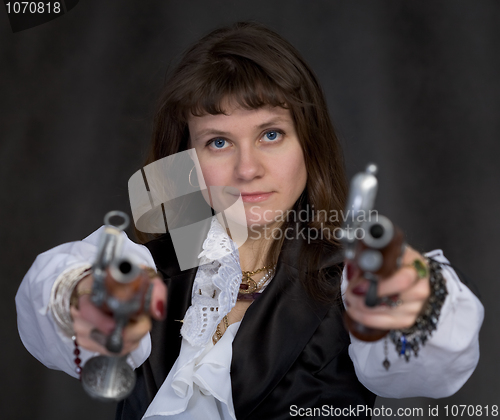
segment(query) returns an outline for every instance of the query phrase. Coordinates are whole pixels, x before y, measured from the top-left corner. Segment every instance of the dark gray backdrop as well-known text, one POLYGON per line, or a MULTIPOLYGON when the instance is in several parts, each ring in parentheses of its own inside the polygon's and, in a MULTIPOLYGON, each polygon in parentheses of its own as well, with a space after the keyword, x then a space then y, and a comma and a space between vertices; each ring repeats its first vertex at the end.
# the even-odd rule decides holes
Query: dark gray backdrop
POLYGON ((439 404, 442 419, 445 404, 500 404, 497 321, 499 317, 498 238, 500 234, 499 160, 500 64, 500 4, 498 0, 364 1, 178 1, 83 0, 68 14, 39 27, 13 34, 4 11, 0 11, 0 69, 1 279, 1 419, 112 419, 114 407, 89 400, 77 381, 41 366, 23 347, 17 335, 14 295, 22 278, 38 253, 58 244, 83 238, 101 224, 104 213, 111 209, 129 210, 126 181, 139 167, 148 144, 155 101, 166 71, 187 46, 215 27, 250 18, 268 25, 292 42, 312 65, 325 89, 332 117, 342 138, 349 176, 372 160, 380 165, 379 210, 405 229, 409 242, 421 250, 440 248, 478 283, 486 309, 486 318, 481 334, 481 361, 474 375, 457 395, 437 401, 423 399, 379 400, 379 404, 413 408, 439 404))

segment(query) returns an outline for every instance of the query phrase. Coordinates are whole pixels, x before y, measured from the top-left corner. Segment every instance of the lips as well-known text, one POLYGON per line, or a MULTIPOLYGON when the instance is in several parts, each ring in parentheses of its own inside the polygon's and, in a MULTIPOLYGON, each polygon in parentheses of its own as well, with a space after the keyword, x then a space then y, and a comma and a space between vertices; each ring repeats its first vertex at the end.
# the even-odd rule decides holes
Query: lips
POLYGON ((238 197, 241 195, 243 202, 259 202, 267 200, 275 191, 249 191, 245 192, 238 189, 234 187, 226 187, 225 192, 231 195, 238 197))
POLYGON ((256 192, 247 192, 249 193, 241 192, 242 197, 243 196, 250 196, 259 195, 270 194, 270 192, 260 191, 256 192))
POLYGON ((241 194, 241 199, 246 203, 259 203, 259 202, 267 200, 273 194, 273 192, 264 193, 266 192, 257 192, 259 193, 251 194, 241 194))
POLYGON ((250 193, 241 193, 243 203, 244 202, 252 202, 252 203, 264 201, 268 199, 274 192, 252 192, 250 193))

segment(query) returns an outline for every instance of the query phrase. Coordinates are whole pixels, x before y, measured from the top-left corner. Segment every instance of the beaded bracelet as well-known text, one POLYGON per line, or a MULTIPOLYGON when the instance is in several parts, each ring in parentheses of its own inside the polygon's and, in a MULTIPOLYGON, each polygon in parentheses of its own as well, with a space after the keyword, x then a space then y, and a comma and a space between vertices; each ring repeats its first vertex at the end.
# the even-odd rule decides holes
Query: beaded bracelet
POLYGON ((81 352, 75 335, 71 337, 74 344, 74 348, 73 353, 75 357, 74 361, 76 368, 75 366, 75 371, 78 376, 78 379, 81 380, 81 376, 82 370, 81 363, 82 361, 80 357, 81 352))
MULTIPOLYGON (((444 302, 448 292, 446 286, 446 282, 441 271, 441 264, 431 258, 428 258, 429 279, 430 287, 430 295, 422 311, 416 320, 415 324, 411 328, 396 330, 391 330, 389 334, 391 341, 395 344, 396 350, 399 356, 404 356, 406 361, 409 362, 412 352, 417 358, 421 346, 424 346, 428 339, 436 329, 444 302)), ((387 344, 387 335, 384 345, 385 359, 382 365, 388 370, 390 366, 387 356, 388 355, 387 344)))

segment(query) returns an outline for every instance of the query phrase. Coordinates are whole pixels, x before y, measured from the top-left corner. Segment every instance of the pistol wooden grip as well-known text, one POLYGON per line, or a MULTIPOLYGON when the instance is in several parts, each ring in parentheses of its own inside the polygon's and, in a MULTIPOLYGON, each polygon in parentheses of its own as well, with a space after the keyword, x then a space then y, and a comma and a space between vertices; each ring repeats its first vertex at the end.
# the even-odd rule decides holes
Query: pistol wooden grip
MULTIPOLYGON (((145 299, 151 283, 150 276, 143 270, 141 270, 136 278, 126 283, 122 283, 117 281, 110 275, 109 271, 104 283, 108 295, 113 297, 122 302, 126 302, 140 297, 141 302, 141 306, 135 314, 131 314, 134 316, 146 311, 144 307, 145 299)), ((109 308, 105 308, 105 310, 109 310, 109 308)))
MULTIPOLYGON (((383 261, 381 268, 374 273, 377 277, 381 280, 390 276, 399 268, 401 262, 400 259, 402 255, 402 250, 404 242, 404 235, 402 231, 397 226, 393 225, 394 229, 394 233, 392 239, 387 246, 383 248, 377 250, 382 253, 383 261)), ((364 249, 368 248, 365 244, 361 242, 360 246, 364 249)))

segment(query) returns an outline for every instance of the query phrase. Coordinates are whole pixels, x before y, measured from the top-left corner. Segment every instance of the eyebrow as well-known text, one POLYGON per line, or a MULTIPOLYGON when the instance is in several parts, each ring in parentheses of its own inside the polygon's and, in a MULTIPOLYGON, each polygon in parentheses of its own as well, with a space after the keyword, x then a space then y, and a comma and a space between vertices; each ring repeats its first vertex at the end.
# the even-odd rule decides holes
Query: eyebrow
MULTIPOLYGON (((254 126, 255 129, 260 130, 267 127, 282 123, 290 123, 291 121, 287 118, 273 118, 261 124, 254 126)), ((228 136, 231 133, 223 131, 214 129, 207 129, 200 132, 196 134, 196 139, 208 135, 228 136)))
POLYGON ((290 120, 287 118, 279 118, 279 117, 267 121, 257 126, 254 127, 257 129, 261 129, 278 124, 283 123, 290 123, 290 120))

